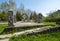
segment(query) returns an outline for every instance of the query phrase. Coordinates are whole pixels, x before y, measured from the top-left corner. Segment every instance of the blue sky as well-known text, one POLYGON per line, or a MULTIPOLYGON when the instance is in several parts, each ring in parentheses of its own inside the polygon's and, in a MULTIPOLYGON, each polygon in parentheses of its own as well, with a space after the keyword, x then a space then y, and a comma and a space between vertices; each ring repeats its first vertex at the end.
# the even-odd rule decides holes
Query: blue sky
MULTIPOLYGON (((41 13, 40 12, 45 16, 48 14, 46 13, 52 12, 56 10, 60 9, 60 0, 15 0, 17 7, 19 7, 21 3, 23 3, 26 9, 31 9, 29 10, 36 11, 37 13, 41 13)), ((7 1, 9 0, 0 0, 0 4, 1 3, 5 1, 9 2, 7 1)))

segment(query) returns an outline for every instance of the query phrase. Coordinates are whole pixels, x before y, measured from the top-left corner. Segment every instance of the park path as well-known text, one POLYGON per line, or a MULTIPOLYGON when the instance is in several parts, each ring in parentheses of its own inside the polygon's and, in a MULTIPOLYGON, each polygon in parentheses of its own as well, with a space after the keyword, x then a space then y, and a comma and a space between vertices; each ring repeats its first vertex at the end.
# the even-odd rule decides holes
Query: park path
MULTIPOLYGON (((45 25, 47 24, 40 23, 28 22, 24 22, 20 21, 15 23, 14 22, 14 27, 19 27, 30 26, 41 25, 45 25)), ((8 22, 0 22, 0 24, 8 24, 8 22)))
POLYGON ((14 26, 16 27, 20 27, 24 26, 22 27, 26 26, 30 26, 41 25, 45 25, 47 24, 40 23, 28 22, 19 22, 21 21, 14 23, 14 26))

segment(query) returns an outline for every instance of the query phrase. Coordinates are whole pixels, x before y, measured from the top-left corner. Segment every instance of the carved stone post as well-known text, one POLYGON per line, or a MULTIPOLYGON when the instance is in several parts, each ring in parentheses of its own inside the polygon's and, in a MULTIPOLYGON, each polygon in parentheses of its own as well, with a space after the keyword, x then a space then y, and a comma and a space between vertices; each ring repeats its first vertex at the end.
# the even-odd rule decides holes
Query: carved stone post
POLYGON ((42 14, 39 13, 37 17, 37 21, 38 23, 42 23, 42 14))
POLYGON ((13 12, 14 11, 10 10, 8 12, 8 27, 13 27, 13 12))

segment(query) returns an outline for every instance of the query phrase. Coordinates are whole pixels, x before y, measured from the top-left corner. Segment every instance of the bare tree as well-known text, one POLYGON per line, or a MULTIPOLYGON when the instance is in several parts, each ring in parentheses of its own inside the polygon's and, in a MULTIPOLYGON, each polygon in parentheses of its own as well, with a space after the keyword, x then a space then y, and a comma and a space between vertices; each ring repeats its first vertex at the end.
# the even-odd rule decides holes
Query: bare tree
POLYGON ((1 10, 6 11, 7 11, 9 6, 7 2, 2 2, 0 6, 1 10))

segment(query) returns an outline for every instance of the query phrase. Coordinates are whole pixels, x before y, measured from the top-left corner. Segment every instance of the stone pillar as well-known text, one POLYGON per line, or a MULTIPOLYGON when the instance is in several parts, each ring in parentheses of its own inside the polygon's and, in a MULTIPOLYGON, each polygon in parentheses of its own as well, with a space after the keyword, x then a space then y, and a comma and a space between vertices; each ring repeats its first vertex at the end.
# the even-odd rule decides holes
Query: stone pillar
POLYGON ((13 27, 13 12, 14 11, 10 10, 8 12, 8 27, 13 27))
POLYGON ((16 23, 16 15, 13 15, 13 22, 16 23))
POLYGON ((42 23, 42 14, 39 13, 37 17, 37 21, 38 23, 42 23))

